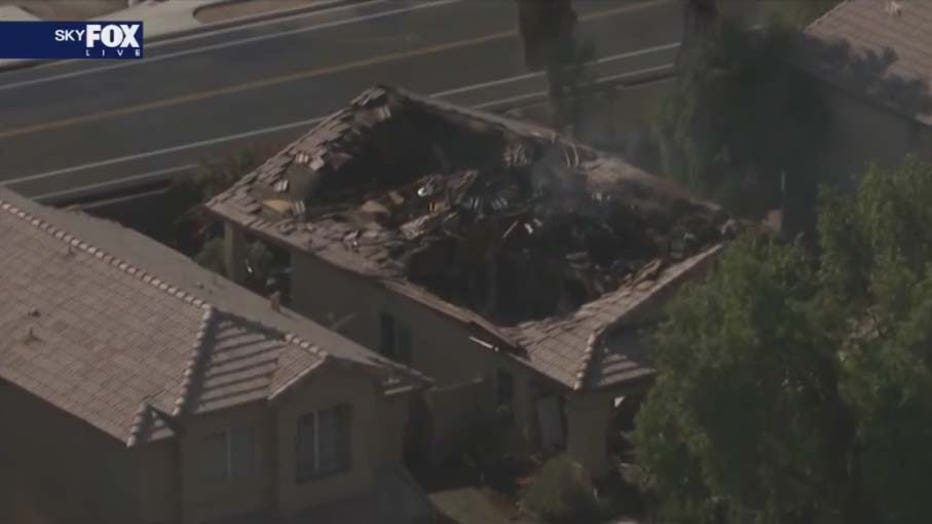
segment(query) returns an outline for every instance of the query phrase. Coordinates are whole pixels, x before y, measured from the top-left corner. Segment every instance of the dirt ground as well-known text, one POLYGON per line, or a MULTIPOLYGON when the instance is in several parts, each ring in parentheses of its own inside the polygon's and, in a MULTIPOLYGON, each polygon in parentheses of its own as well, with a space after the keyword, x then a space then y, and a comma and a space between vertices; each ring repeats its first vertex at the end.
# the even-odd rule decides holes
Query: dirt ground
POLYGON ((255 15, 273 11, 293 9, 320 2, 322 0, 247 0, 238 2, 226 3, 204 7, 195 11, 195 18, 200 22, 206 24, 219 22, 246 16, 255 15))
POLYGON ((0 6, 7 5, 16 5, 42 19, 57 20, 81 20, 103 15, 127 7, 127 0, 0 0, 0 6))

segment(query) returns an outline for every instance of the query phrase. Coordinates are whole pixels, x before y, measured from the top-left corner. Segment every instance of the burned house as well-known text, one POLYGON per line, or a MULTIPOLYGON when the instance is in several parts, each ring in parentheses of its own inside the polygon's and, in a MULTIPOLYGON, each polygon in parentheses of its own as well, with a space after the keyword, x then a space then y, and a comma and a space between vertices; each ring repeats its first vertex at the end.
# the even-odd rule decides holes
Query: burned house
POLYGON ((458 107, 389 87, 374 87, 303 136, 207 205, 225 223, 227 267, 234 280, 244 278, 242 260, 251 240, 265 242, 289 256, 291 307, 394 359, 409 364, 438 381, 427 399, 426 431, 435 454, 450 446, 472 413, 503 411, 514 430, 534 446, 564 448, 594 470, 603 468, 607 427, 618 398, 641 392, 652 374, 638 334, 656 318, 657 307, 677 285, 707 265, 719 250, 729 220, 717 207, 691 198, 679 188, 623 162, 533 125, 458 107))

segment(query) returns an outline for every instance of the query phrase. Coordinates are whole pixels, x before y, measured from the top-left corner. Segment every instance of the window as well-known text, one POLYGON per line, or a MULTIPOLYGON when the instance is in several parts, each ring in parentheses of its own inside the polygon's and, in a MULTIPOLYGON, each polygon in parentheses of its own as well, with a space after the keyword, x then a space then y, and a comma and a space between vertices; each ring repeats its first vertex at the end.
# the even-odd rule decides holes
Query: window
POLYGON ((351 408, 347 403, 334 407, 305 414, 297 421, 296 464, 296 481, 300 483, 313 479, 349 470, 351 459, 351 408))
POLYGON ((255 437, 253 427, 241 427, 208 435, 204 440, 204 445, 201 455, 204 479, 214 482, 221 482, 236 478, 247 477, 255 472, 255 437))
POLYGON ((387 357, 402 363, 411 363, 412 341, 412 334, 410 328, 390 314, 384 312, 380 314, 380 329, 381 335, 379 351, 387 357))

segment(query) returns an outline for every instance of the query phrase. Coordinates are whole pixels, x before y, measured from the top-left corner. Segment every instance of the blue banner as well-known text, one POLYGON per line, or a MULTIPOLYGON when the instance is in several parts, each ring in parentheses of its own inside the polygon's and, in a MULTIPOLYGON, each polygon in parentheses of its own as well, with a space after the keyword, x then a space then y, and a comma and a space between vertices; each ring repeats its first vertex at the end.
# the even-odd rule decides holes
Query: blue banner
POLYGON ((138 21, 98 21, 76 22, 24 21, 0 21, 0 59, 139 59, 143 57, 143 24, 138 21))

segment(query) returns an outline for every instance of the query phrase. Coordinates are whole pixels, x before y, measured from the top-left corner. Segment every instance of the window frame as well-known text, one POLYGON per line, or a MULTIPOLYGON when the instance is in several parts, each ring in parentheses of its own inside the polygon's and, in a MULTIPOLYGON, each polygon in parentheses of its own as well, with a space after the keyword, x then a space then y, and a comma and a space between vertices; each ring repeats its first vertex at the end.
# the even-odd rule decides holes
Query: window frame
POLYGON ((217 469, 222 474, 215 476, 206 467, 203 463, 202 477, 208 482, 214 484, 228 483, 253 476, 257 471, 257 455, 256 432, 254 425, 233 427, 211 432, 202 438, 202 443, 214 443, 221 446, 223 458, 222 469, 217 469), (244 468, 235 467, 236 462, 234 458, 234 434, 249 435, 246 440, 249 444, 248 467, 244 468))
POLYGON ((353 461, 352 442, 353 405, 349 403, 341 403, 325 408, 316 409, 303 414, 296 420, 295 447, 295 484, 301 484, 345 473, 351 470, 353 461), (321 444, 322 426, 321 419, 323 413, 332 413, 337 420, 342 419, 342 432, 339 421, 332 426, 334 432, 343 434, 335 436, 334 457, 334 466, 326 469, 322 468, 322 453, 321 444), (312 428, 313 434, 310 442, 314 466, 310 468, 302 467, 303 457, 301 452, 308 444, 306 440, 302 435, 302 426, 312 428), (344 448, 340 448, 339 442, 343 442, 344 448), (306 424, 309 419, 312 424, 306 424))

